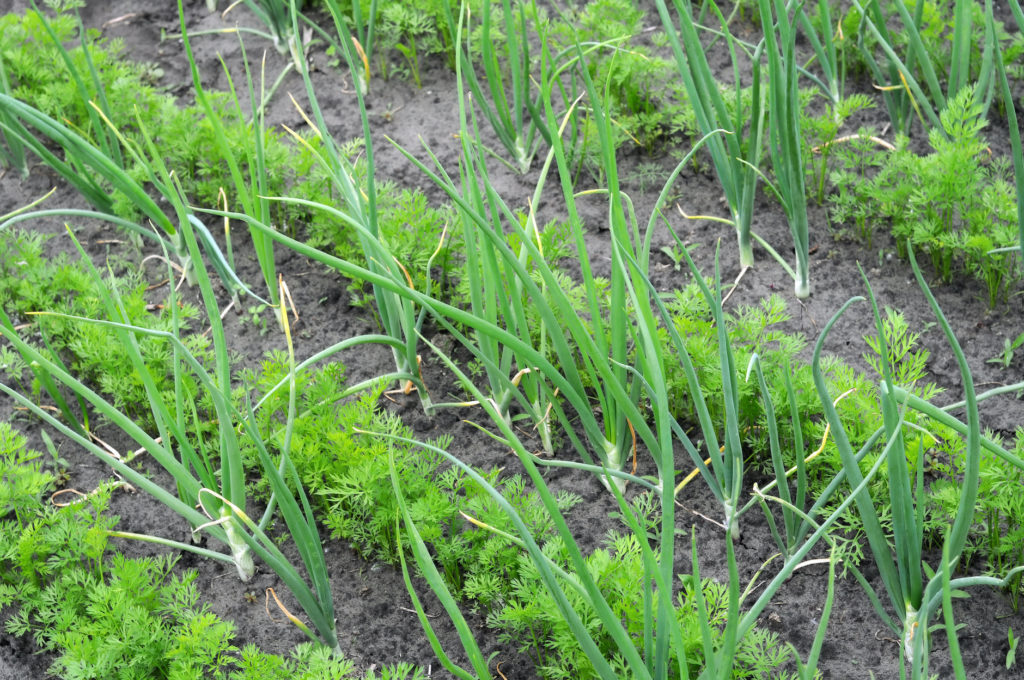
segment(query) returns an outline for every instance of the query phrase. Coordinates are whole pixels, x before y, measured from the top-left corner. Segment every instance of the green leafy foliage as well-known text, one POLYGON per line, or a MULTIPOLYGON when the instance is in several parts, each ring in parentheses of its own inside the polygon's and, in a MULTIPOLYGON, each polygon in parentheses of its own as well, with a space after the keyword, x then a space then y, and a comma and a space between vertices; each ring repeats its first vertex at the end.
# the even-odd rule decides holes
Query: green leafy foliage
MULTIPOLYGON (((501 630, 501 640, 519 645, 519 652, 528 652, 536 659, 539 676, 546 679, 570 679, 596 676, 595 671, 559 611, 558 605, 542 581, 534 563, 524 555, 520 560, 520 576, 512 581, 510 595, 503 605, 488 616, 488 624, 501 630)), ((605 546, 586 558, 587 569, 600 585, 602 594, 633 638, 639 642, 644 633, 643 588, 637 588, 637 575, 644 573, 639 540, 636 535, 612 533, 605 539, 605 546)), ((738 644, 733 678, 777 678, 778 669, 789 657, 790 653, 771 632, 756 630, 738 644)), ((702 636, 692 577, 684 574, 675 615, 692 678, 702 665, 702 636)), ((570 604, 580 615, 588 631, 606 653, 619 678, 634 678, 624 660, 617 655, 610 637, 603 633, 600 619, 577 590, 566 589, 570 604)), ((709 579, 702 579, 701 587, 706 600, 712 635, 719 635, 728 610, 728 587, 709 579)), ((566 569, 569 561, 560 540, 552 540, 543 546, 546 557, 566 569)), ((679 660, 672 658, 670 678, 678 678, 679 660)))
POLYGON ((448 33, 443 0, 431 0, 416 2, 403 0, 392 2, 382 3, 377 20, 377 41, 373 48, 378 60, 378 68, 384 80, 395 74, 412 79, 418 88, 422 86, 421 72, 423 59, 429 55, 444 54, 448 56, 449 62, 454 63, 452 40, 448 33), (402 61, 394 62, 399 54, 402 61))
MULTIPOLYGON (((339 363, 317 371, 298 375, 297 390, 302 396, 292 431, 290 455, 304 486, 320 501, 325 525, 334 537, 347 541, 365 557, 398 563, 396 524, 400 511, 392 489, 388 457, 393 454, 407 506, 423 538, 433 551, 438 564, 454 593, 470 598, 485 608, 503 599, 509 580, 517 574, 519 549, 493 533, 476 525, 468 518, 506 532, 513 531, 506 516, 490 496, 457 470, 442 467, 440 457, 426 450, 364 434, 360 430, 406 437, 413 435, 398 417, 377 406, 384 388, 379 386, 352 399, 339 401, 345 370, 339 363)), ((495 468, 484 475, 490 483, 495 484, 539 537, 553 533, 551 522, 542 505, 518 475, 500 479, 495 468)), ((246 372, 244 380, 264 392, 287 374, 286 358, 278 354, 266 358, 259 372, 246 372)), ((287 400, 285 395, 274 396, 257 411, 267 443, 281 444, 284 432, 276 416, 263 415, 283 412, 276 399, 287 400)), ((559 497, 560 508, 568 509, 580 501, 577 495, 563 492, 559 497)), ((435 443, 445 447, 451 440, 447 435, 435 443)))
MULTIPOLYGON (((906 388, 926 400, 930 400, 942 391, 934 383, 926 382, 927 375, 927 363, 931 353, 927 349, 919 346, 921 333, 912 331, 902 312, 886 307, 883 331, 888 355, 887 359, 893 370, 893 379, 896 385, 906 388)), ((862 356, 881 379, 883 374, 882 367, 882 343, 877 334, 864 337, 866 343, 872 352, 862 356)))
MULTIPOLYGON (((64 362, 74 373, 97 385, 100 392, 109 396, 118 408, 144 421, 149 410, 143 383, 120 346, 116 333, 108 327, 39 313, 46 312, 96 319, 107 319, 103 298, 87 268, 62 253, 52 255, 46 251, 47 237, 33 232, 6 230, 0 233, 0 248, 6 255, 0 259, 0 310, 15 323, 31 323, 42 340, 38 347, 64 362)), ((109 265, 121 273, 111 276, 109 283, 118 293, 122 303, 122 318, 112 320, 155 330, 170 331, 173 324, 172 315, 160 305, 152 305, 147 298, 147 285, 137 268, 122 266, 112 260, 109 265)), ((151 375, 162 390, 172 390, 173 358, 170 346, 164 340, 143 336, 138 340, 151 375)), ((210 341, 200 334, 185 334, 185 343, 196 356, 205 356, 210 341)), ((0 367, 19 382, 27 377, 24 364, 13 359, 0 367)), ((189 323, 199 317, 195 305, 184 304, 177 310, 185 332, 189 323)), ((39 396, 40 386, 34 382, 30 391, 39 396)))
MULTIPOLYGON (((1024 561, 1024 526, 1020 520, 1024 515, 1024 495, 1020 492, 1024 484, 1024 472, 985 450, 981 458, 979 491, 975 510, 977 519, 964 550, 965 567, 977 555, 983 555, 987 573, 999 577, 1024 561)), ((962 457, 959 453, 960 440, 952 440, 942 447, 949 464, 943 467, 943 478, 935 482, 931 487, 929 529, 935 533, 938 541, 957 512, 960 495, 958 476, 962 474, 962 457)), ((1009 585, 1011 600, 1015 610, 1018 606, 1022 583, 1019 574, 1009 585)), ((1018 456, 1024 453, 1024 429, 1017 428, 1013 453, 1018 456)), ((999 438, 988 434, 998 443, 999 438)))
MULTIPOLYGON (((187 195, 199 205, 238 209, 241 199, 236 193, 227 158, 221 155, 215 128, 200 106, 180 106, 175 98, 156 87, 159 71, 123 58, 121 42, 89 34, 88 53, 106 98, 111 125, 131 143, 142 145, 141 129, 147 131, 187 195)), ((45 32, 40 15, 30 10, 23 15, 9 14, 0 18, 5 38, 0 53, 14 95, 53 118, 63 120, 94 142, 108 130, 93 130, 88 107, 56 46, 45 32)), ((283 132, 269 127, 261 132, 267 183, 263 190, 269 196, 287 195, 302 199, 333 203, 329 183, 312 155, 320 143, 314 135, 302 135, 304 144, 288 145, 283 132)), ((220 120, 229 152, 239 160, 242 177, 253 177, 255 169, 247 167, 254 141, 255 123, 244 118, 228 93, 207 92, 213 114, 220 120)), ((274 203, 270 214, 287 229, 311 220, 309 209, 274 203)), ((70 15, 59 15, 49 20, 59 40, 66 43, 74 40, 78 26, 70 15)), ((120 192, 113 193, 113 211, 122 217, 137 218, 138 208, 120 192)), ((136 180, 143 183, 150 181, 150 170, 130 157, 125 169, 136 180)), ((79 45, 68 50, 73 65, 81 73, 88 73, 85 51, 79 45)))
MULTIPOLYGON (((11 608, 4 628, 13 635, 30 635, 39 648, 56 654, 48 673, 69 680, 159 678, 186 680, 201 677, 223 680, 341 680, 358 677, 352 662, 324 647, 306 643, 298 645, 288 658, 263 652, 250 643, 239 649, 234 643, 234 624, 214 615, 196 588, 196 572, 175 570, 177 558, 166 556, 129 559, 111 550, 107 536, 118 520, 106 513, 111 488, 102 486, 86 500, 63 508, 43 505, 34 492, 21 493, 23 514, 16 522, 0 516, 0 608, 11 608)), ((30 479, 39 467, 6 423, 0 425, 0 468, 14 460, 26 470, 24 477, 7 467, 4 479, 30 479)), ((419 680, 425 677, 421 671, 405 663, 366 673, 365 680, 419 680)))
MULTIPOLYGON (((804 443, 811 446, 803 455, 809 454, 825 434, 821 406, 815 394, 810 366, 799 357, 807 342, 802 335, 789 333, 782 328, 789 318, 784 299, 774 293, 756 306, 741 306, 725 319, 738 371, 744 372, 754 354, 759 356, 773 404, 789 403, 784 378, 788 374, 795 393, 804 443)), ((706 302, 694 283, 673 292, 667 306, 675 327, 684 339, 713 419, 720 423, 725 416, 722 381, 715 327, 706 302)), ((822 364, 834 395, 849 393, 837 407, 853 438, 864 441, 880 423, 872 400, 877 391, 862 375, 837 358, 829 356, 822 364)), ((739 408, 740 430, 755 461, 768 451, 768 438, 761 396, 755 380, 745 380, 741 374, 739 408)), ((684 375, 670 373, 668 380, 673 414, 683 422, 696 416, 684 375)), ((827 484, 838 461, 830 444, 815 465, 822 468, 811 477, 827 484)), ((779 436, 783 442, 795 441, 792 425, 788 418, 778 418, 779 436)), ((783 446, 787 467, 796 461, 792 446, 783 446)))
POLYGON ((930 256, 935 273, 947 282, 952 280, 954 271, 962 268, 985 284, 989 306, 993 307, 1010 295, 1022 277, 1018 251, 1009 248, 1017 245, 1017 210, 1014 190, 1008 179, 1006 162, 992 160, 981 131, 988 123, 981 115, 982 107, 972 88, 966 88, 949 101, 947 108, 941 114, 942 130, 932 129, 928 137, 933 152, 922 157, 912 151, 906 138, 897 138, 896 150, 886 155, 876 174, 868 177, 849 170, 834 179, 841 189, 832 218, 838 221, 853 219, 862 226, 881 219, 889 222, 901 254, 905 255, 906 242, 930 256))
MULTIPOLYGON (((91 129, 88 100, 97 97, 93 83, 83 78, 87 87, 93 88, 88 99, 83 98, 74 79, 70 77, 59 51, 47 34, 40 13, 29 11, 21 15, 11 13, 0 16, 0 31, 5 36, 0 51, 14 96, 32 104, 41 111, 58 120, 73 120, 90 140, 104 131, 91 129)), ((119 129, 135 128, 135 107, 146 120, 167 115, 165 108, 172 99, 158 90, 153 82, 159 73, 155 66, 136 63, 123 57, 123 41, 102 39, 98 31, 92 30, 84 37, 91 46, 89 54, 109 99, 122 104, 113 109, 112 124, 119 129)), ((48 20, 59 41, 70 44, 79 39, 77 22, 72 14, 60 14, 48 20)), ((90 73, 84 50, 79 46, 69 50, 69 55, 78 73, 90 73)))
MULTIPOLYGON (((452 209, 446 205, 438 207, 430 205, 425 194, 417 189, 401 188, 389 180, 377 183, 378 197, 378 227, 380 231, 380 240, 408 275, 415 289, 440 295, 444 292, 452 259, 457 251, 460 238, 452 224, 454 217, 452 209)), ((358 235, 351 229, 334 220, 317 218, 308 224, 309 244, 322 248, 326 247, 339 257, 361 264, 365 259, 358 235)), ((357 303, 365 294, 358 285, 359 292, 357 303)), ((357 171, 363 173, 366 169, 357 163, 357 171)), ((354 145, 348 150, 354 153, 358 147, 354 145)))
MULTIPOLYGON (((823 203, 825 198, 825 181, 829 174, 831 165, 830 160, 836 146, 843 143, 838 141, 844 125, 849 118, 860 111, 874 107, 874 103, 864 94, 853 94, 841 100, 837 105, 827 101, 819 115, 808 114, 808 105, 804 106, 801 121, 801 127, 804 137, 804 147, 810 151, 806 155, 807 170, 809 176, 808 190, 816 199, 819 205, 823 203)), ((847 139, 852 142, 857 136, 847 139)))
MULTIPOLYGON (((685 93, 677 78, 673 78, 672 64, 660 55, 657 47, 665 47, 664 35, 655 33, 650 39, 653 45, 645 44, 643 37, 648 19, 645 12, 630 0, 594 0, 568 8, 558 21, 553 22, 549 34, 554 52, 574 46, 577 40, 585 47, 602 44, 600 48, 587 57, 586 63, 595 84, 605 93, 611 116, 616 123, 614 131, 616 146, 631 138, 648 152, 652 152, 658 143, 673 135, 691 134, 696 127, 692 110, 686 102, 685 93)), ((596 155, 587 153, 585 162, 597 162, 596 155)))
POLYGON ((832 147, 831 155, 835 166, 828 174, 828 181, 833 191, 827 197, 833 229, 840 233, 849 232, 865 241, 870 245, 879 222, 876 218, 877 207, 864 196, 864 186, 886 162, 888 156, 874 140, 875 130, 869 127, 860 127, 846 143, 832 147))
POLYGON ((987 363, 994 363, 1000 365, 1003 369, 1007 369, 1013 361, 1016 351, 1024 345, 1024 331, 1012 340, 1008 337, 1004 338, 1004 344, 1001 353, 986 360, 987 363))
POLYGON ((43 471, 40 453, 26 448, 26 439, 12 428, 8 423, 0 422, 0 519, 6 518, 13 512, 18 526, 24 526, 32 512, 40 505, 42 493, 51 487, 54 479, 53 475, 43 471))

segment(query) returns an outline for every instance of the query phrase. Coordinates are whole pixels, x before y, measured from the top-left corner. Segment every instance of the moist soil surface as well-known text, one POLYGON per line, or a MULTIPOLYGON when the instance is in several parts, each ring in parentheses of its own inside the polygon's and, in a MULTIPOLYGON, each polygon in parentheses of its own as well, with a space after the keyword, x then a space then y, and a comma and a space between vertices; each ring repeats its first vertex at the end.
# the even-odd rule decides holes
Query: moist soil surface
MULTIPOLYGON (((881 304, 903 311, 931 354, 928 369, 946 404, 962 396, 958 365, 906 262, 896 257, 893 241, 879 231, 871 247, 834 234, 822 209, 811 208, 811 298, 799 302, 792 294, 792 279, 759 248, 755 266, 741 277, 725 308, 756 304, 772 292, 784 296, 792 317, 785 327, 813 339, 848 298, 865 293, 862 269, 881 304)), ((450 678, 436 659, 415 615, 399 569, 361 559, 349 545, 326 541, 341 648, 362 669, 405 660, 431 670, 431 677, 450 678)), ((452 174, 458 169, 458 125, 454 77, 444 64, 426 64, 421 88, 401 79, 373 83, 368 102, 375 140, 377 178, 420 188, 437 203, 443 195, 386 138, 425 159, 425 143, 452 174)), ((980 284, 967 278, 932 288, 965 352, 979 391, 1019 380, 1024 371, 1021 352, 1007 370, 985 361, 1001 352, 1004 339, 1020 334, 1024 295, 989 311, 980 284)), ((835 604, 820 664, 826 678, 898 678, 900 648, 853 578, 838 580, 835 604)), ((192 85, 180 40, 165 36, 179 31, 175 4, 120 0, 90 3, 83 13, 84 24, 125 41, 127 58, 157 65, 163 72, 162 84, 184 104, 191 103, 192 85)), ((346 280, 280 247, 277 266, 289 283, 300 318, 295 328, 297 354, 301 359, 339 340, 376 330, 365 310, 350 305, 346 280)), ((272 587, 285 591, 273 574, 261 569, 250 584, 239 583, 231 568, 186 553, 177 564, 198 571, 201 593, 217 615, 236 624, 238 644, 253 642, 266 651, 285 653, 305 638, 298 630, 266 612, 262 597, 251 603, 245 595, 272 587)), ((971 679, 1019 677, 1019 669, 1006 670, 1007 628, 1024 631, 1024 612, 1014 612, 1006 595, 993 589, 976 589, 955 604, 962 652, 971 679)), ((399 413, 420 439, 452 434, 451 453, 476 467, 502 466, 512 473, 519 464, 513 455, 463 419, 484 422, 483 411, 447 411, 425 418, 415 396, 394 395, 382 405, 399 413)), ((825 600, 828 568, 820 563, 798 570, 779 591, 759 622, 807 655, 825 600)), ((615 522, 608 517, 617 507, 595 477, 559 468, 547 473, 551 487, 571 489, 584 498, 569 519, 584 552, 592 550, 615 522)), ((702 575, 727 579, 723 530, 704 518, 716 516, 714 499, 696 482, 680 497, 679 528, 683 537, 696 530, 702 575)), ((311 58, 317 92, 331 132, 340 141, 362 135, 352 83, 328 65, 321 49, 313 48, 311 58)), ((683 219, 674 208, 667 214, 681 238, 698 246, 692 253, 702 272, 711 273, 719 240, 722 280, 730 284, 740 274, 733 233, 718 222, 683 219)), ((169 521, 164 507, 142 494, 116 492, 111 507, 123 530, 187 540, 186 524, 169 521)), ((85 207, 81 198, 38 163, 27 180, 8 172, 0 178, 0 215, 57 186, 48 207, 85 207)), ((227 89, 220 56, 234 75, 243 71, 236 35, 196 36, 193 43, 205 87, 227 89)), ((711 172, 688 168, 673 189, 680 209, 691 215, 725 215, 722 192, 711 172)), ((636 180, 654 167, 665 176, 675 163, 670 157, 651 157, 623 146, 620 173, 644 223, 660 189, 636 180)), ((865 372, 863 337, 873 331, 869 305, 855 304, 832 330, 826 348, 865 372)), ((52 659, 34 648, 29 638, 0 634, 0 678, 42 678, 52 659)), ((483 650, 508 680, 536 678, 531 659, 499 641, 480 615, 467 615, 483 650)), ((747 513, 737 551, 743 584, 776 552, 762 514, 747 513)), ((230 313, 225 323, 234 348, 253 366, 266 351, 285 346, 278 333, 262 334, 230 313)), ((76 222, 77 235, 97 261, 116 251, 141 262, 142 258, 113 227, 76 222)), ((773 198, 761 192, 753 230, 785 254, 791 239, 783 211, 773 198)), ((1024 402, 1010 395, 983 403, 982 425, 1008 437, 1024 420, 1024 402)), ((604 203, 582 203, 591 258, 599 270, 610 262, 604 203)), ((88 491, 109 474, 100 462, 65 441, 60 453, 71 462, 70 487, 88 491)), ((342 355, 350 380, 370 378, 390 369, 390 352, 363 345, 342 355)), ((301 130, 304 122, 287 95, 305 103, 302 81, 291 74, 274 97, 268 121, 301 130)), ((491 184, 510 206, 525 206, 536 176, 505 173, 495 162, 491 184)), ((253 22, 241 7, 225 18, 207 11, 202 1, 185 3, 190 32, 253 22)), ((672 243, 666 231, 655 237, 652 273, 659 288, 669 290, 690 280, 659 248, 672 243)), ((458 661, 465 657, 442 609, 422 582, 416 582, 445 650, 458 661)), ((460 394, 449 374, 427 361, 424 378, 434 393, 460 394)), ((941 678, 952 677, 945 637, 940 632, 932 644, 932 671, 941 678)), ((11 419, 41 451, 38 424, 0 403, 0 418, 11 419)), ((236 238, 240 277, 249 283, 262 280, 254 258, 236 238)), ((269 74, 285 64, 270 44, 246 37, 250 58, 267 50, 269 74)), ((1006 147, 1006 124, 996 121, 986 134, 995 149, 1006 147)), ((115 547, 132 556, 155 554, 152 545, 118 541, 115 547)), ((0 1, 0 12, 23 11, 26 3, 0 1)), ((59 234, 62 224, 38 221, 33 228, 59 234)), ((874 569, 864 562, 865 576, 883 594, 874 569)), ((54 248, 71 250, 67 237, 51 239, 54 248)), ((678 554, 689 555, 689 540, 680 539, 678 554)), ((541 215, 559 206, 538 205, 541 215)), ((111 434, 110 444, 129 446, 111 434)), ((689 565, 680 560, 679 572, 689 572, 689 565)))

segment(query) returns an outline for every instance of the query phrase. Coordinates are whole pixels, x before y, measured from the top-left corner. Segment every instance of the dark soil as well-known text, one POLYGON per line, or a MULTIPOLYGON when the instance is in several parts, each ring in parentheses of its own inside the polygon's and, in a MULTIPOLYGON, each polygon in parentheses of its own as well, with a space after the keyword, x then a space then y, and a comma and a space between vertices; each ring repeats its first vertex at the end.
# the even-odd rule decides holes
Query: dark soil
MULTIPOLYGON (((935 321, 906 262, 896 258, 893 243, 880 234, 872 247, 834 236, 822 209, 812 212, 812 298, 799 302, 792 295, 792 281, 764 252, 757 252, 757 266, 742 277, 727 306, 752 305, 773 291, 785 295, 793 317, 787 328, 814 338, 847 298, 864 293, 860 264, 881 303, 903 311, 915 330, 935 321)), ((405 660, 432 669, 432 677, 449 677, 434 657, 413 611, 399 571, 390 565, 365 562, 347 545, 328 541, 328 556, 342 648, 362 668, 405 660)), ((373 83, 369 103, 375 131, 377 176, 420 188, 436 201, 440 194, 384 137, 423 157, 421 143, 427 144, 451 172, 458 164, 454 75, 440 63, 425 66, 422 89, 400 80, 373 83)), ((977 281, 965 280, 933 289, 969 359, 979 391, 1018 380, 1024 373, 1021 352, 1007 370, 985 361, 1001 352, 1004 339, 1022 332, 1023 296, 989 312, 977 281)), ((898 678, 899 647, 852 578, 840 581, 821 665, 827 678, 898 678)), ((175 4, 117 0, 91 3, 84 15, 85 23, 126 41, 128 57, 160 66, 169 90, 188 102, 192 86, 179 40, 160 38, 179 29, 175 4)), ((336 341, 375 329, 363 311, 349 306, 345 281, 281 248, 278 265, 291 287, 301 319, 296 329, 298 355, 303 358, 336 341)), ((226 567, 185 554, 178 564, 198 570, 201 592, 219 616, 236 622, 239 642, 254 642, 264 650, 285 653, 304 638, 293 626, 269 620, 261 598, 250 604, 244 594, 277 585, 274 575, 260 572, 251 584, 240 583, 226 567)), ((955 604, 962 650, 972 679, 1021 677, 1004 668, 1008 627, 1024 631, 1024 613, 1014 613, 1003 593, 980 588, 955 604)), ((825 598, 826 568, 821 564, 797 571, 763 614, 762 624, 807 654, 825 598)), ((456 437, 451 452, 474 466, 519 465, 511 455, 460 419, 484 419, 483 413, 443 412, 432 419, 423 416, 414 397, 398 397, 395 408, 422 439, 447 431, 456 437)), ((552 486, 571 488, 586 499, 570 518, 585 551, 594 548, 609 526, 615 502, 592 476, 561 471, 550 473, 552 486)), ((710 497, 697 482, 688 488, 678 520, 683 536, 696 526, 702 575, 726 578, 723 532, 699 516, 715 513, 710 497)), ((333 135, 342 140, 359 136, 356 101, 351 89, 314 49, 318 94, 333 135)), ((674 227, 687 242, 701 244, 694 254, 703 271, 710 273, 719 239, 723 281, 731 282, 738 274, 734 236, 718 223, 682 220, 673 209, 674 227)), ((187 527, 167 521, 167 510, 144 495, 118 492, 111 510, 122 518, 122 529, 185 539, 187 527)), ((221 54, 234 74, 242 72, 237 37, 221 35, 193 39, 205 86, 222 89, 227 86, 216 55, 221 54)), ((835 327, 826 348, 862 368, 863 336, 874 331, 868 305, 855 305, 835 327)), ((0 678, 42 678, 51 659, 35 653, 28 639, 0 635, 0 678)), ((689 214, 724 214, 720 190, 713 175, 687 170, 677 186, 678 203, 689 214)), ((929 371, 950 402, 961 399, 960 373, 940 329, 930 326, 922 340, 931 353, 929 371)), ((737 549, 744 584, 775 552, 761 515, 750 513, 737 549)), ((0 214, 46 191, 55 179, 38 165, 23 183, 12 172, 0 178, 0 214)), ((508 680, 534 677, 529 659, 499 645, 480 617, 469 616, 486 655, 494 651, 508 680)), ((1009 395, 983 404, 984 426, 1009 436, 1024 420, 1024 402, 1009 395)), ((754 230, 781 251, 791 241, 782 210, 772 198, 761 195, 754 230)), ((274 332, 262 336, 230 314, 226 328, 250 362, 284 343, 274 332)), ((352 379, 368 378, 389 369, 390 353, 366 347, 341 356, 352 379)), ((304 124, 286 94, 305 100, 302 82, 292 75, 279 90, 269 114, 271 121, 298 129, 304 124)), ((61 453, 73 463, 71 486, 88 490, 107 474, 99 462, 65 444, 61 453)), ((586 213, 592 260, 607 262, 608 240, 603 224, 605 207, 596 198, 586 213)), ((193 31, 251 21, 243 9, 234 9, 228 20, 207 13, 202 2, 187 2, 187 24, 193 31)), ((510 205, 524 205, 533 180, 505 173, 494 163, 493 185, 510 205)), ((129 246, 101 242, 122 237, 110 227, 78 223, 78 233, 95 257, 129 246)), ((463 657, 443 611, 422 583, 417 586, 448 653, 463 657)), ((658 287, 683 286, 689 277, 675 270, 668 257, 655 256, 653 270, 658 287)), ((620 173, 628 179, 654 163, 668 170, 674 161, 627 152, 620 173)), ((933 644, 933 672, 951 677, 945 638, 940 633, 933 644)), ((626 186, 645 221, 658 189, 643 190, 634 183, 626 186)), ((14 414, 7 403, 0 404, 0 418, 14 418, 39 449, 38 424, 14 414)), ((267 48, 270 74, 284 65, 272 47, 246 38, 250 58, 267 48)), ((74 191, 60 185, 49 206, 81 204, 74 191)), ((425 376, 432 389, 443 392, 452 379, 434 367, 425 376)), ((118 548, 131 555, 151 554, 153 546, 119 541, 118 548)), ((242 280, 260 280, 251 258, 239 267, 242 280)), ((1006 130, 997 124, 987 132, 997 148, 1005 145, 1006 130)), ((26 2, 0 2, 0 12, 21 11, 26 2)), ((652 251, 670 243, 668 234, 660 234, 652 251)), ((61 224, 39 224, 35 228, 58 231, 61 224)), ((680 554, 688 555, 689 541, 680 541, 680 554)))

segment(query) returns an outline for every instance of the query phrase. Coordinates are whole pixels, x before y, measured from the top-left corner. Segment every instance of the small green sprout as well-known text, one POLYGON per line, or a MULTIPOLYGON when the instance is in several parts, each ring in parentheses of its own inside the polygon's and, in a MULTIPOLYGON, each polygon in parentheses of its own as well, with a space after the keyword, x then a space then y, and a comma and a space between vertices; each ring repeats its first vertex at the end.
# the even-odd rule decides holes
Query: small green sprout
POLYGON ((988 359, 986 363, 992 363, 1000 365, 1003 369, 1007 369, 1013 360, 1016 350, 1020 348, 1024 343, 1024 331, 1011 341, 1009 337, 1004 338, 1004 343, 1002 351, 994 357, 988 359))

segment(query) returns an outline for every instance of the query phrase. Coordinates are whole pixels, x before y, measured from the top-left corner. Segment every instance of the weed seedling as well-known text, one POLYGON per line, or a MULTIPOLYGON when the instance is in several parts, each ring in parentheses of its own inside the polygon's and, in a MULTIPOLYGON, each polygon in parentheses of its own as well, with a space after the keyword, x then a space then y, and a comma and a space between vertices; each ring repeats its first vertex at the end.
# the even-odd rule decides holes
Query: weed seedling
POLYGON ((1020 348, 1024 343, 1024 331, 1011 341, 1009 337, 1004 338, 1004 343, 1002 351, 994 357, 987 359, 987 363, 993 363, 1001 366, 1004 370, 1007 369, 1013 360, 1016 350, 1020 348))
MULTIPOLYGON (((681 271, 685 259, 682 246, 665 246, 661 248, 661 252, 667 256, 671 260, 674 271, 681 271)), ((687 252, 692 252, 695 248, 699 247, 699 244, 691 244, 685 247, 687 252)))
POLYGON ((260 336, 264 336, 268 331, 268 327, 263 314, 268 308, 267 304, 260 303, 260 304, 250 306, 246 308, 245 312, 239 319, 241 325, 250 324, 254 326, 259 332, 260 336))

